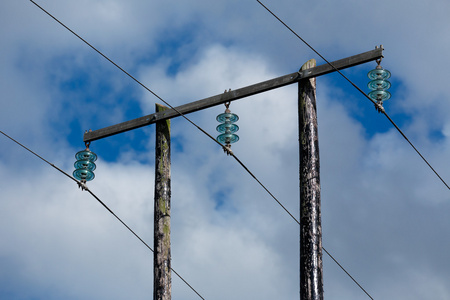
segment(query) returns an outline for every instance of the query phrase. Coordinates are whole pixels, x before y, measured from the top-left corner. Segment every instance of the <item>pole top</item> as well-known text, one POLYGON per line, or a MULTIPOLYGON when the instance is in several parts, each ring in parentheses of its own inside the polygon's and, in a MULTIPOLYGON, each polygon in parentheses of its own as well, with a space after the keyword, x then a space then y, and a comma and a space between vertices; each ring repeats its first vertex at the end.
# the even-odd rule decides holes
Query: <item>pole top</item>
POLYGON ((316 61, 315 59, 311 59, 309 60, 303 64, 301 68, 300 67, 300 71, 306 70, 309 69, 316 67, 316 61))

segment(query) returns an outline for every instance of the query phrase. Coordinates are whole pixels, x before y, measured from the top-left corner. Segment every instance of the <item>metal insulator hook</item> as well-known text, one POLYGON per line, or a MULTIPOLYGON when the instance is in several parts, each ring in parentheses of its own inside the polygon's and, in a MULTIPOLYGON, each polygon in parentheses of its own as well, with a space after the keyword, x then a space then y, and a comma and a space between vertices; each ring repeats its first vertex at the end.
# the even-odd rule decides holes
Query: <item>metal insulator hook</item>
POLYGON ((230 113, 229 107, 231 102, 228 102, 224 103, 224 104, 226 108, 225 113, 230 113))
MULTIPOLYGON (((377 58, 376 62, 378 65, 379 67, 382 60, 383 57, 382 57, 378 59, 377 58)), ((380 49, 384 50, 383 45, 379 45, 381 46, 375 46, 375 49, 380 49)))

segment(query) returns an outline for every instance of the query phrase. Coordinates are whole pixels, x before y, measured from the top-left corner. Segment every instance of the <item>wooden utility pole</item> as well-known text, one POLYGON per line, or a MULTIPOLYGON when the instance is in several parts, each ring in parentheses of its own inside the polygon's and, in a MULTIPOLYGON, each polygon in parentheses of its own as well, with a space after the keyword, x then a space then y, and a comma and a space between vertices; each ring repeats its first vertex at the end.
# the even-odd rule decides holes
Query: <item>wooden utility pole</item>
MULTIPOLYGON (((319 148, 316 103, 316 78, 301 80, 298 85, 299 138, 300 168, 300 282, 300 300, 323 300, 323 280, 322 247, 321 211, 320 190, 320 171, 319 148)), ((313 59, 307 62, 302 66, 301 70, 306 70, 316 66, 316 61, 313 59)))
MULTIPOLYGON (((154 216, 154 293, 153 300, 171 300, 171 261, 170 238, 170 224, 171 176, 170 169, 171 165, 170 156, 170 120, 157 121, 156 125, 155 170, 154 216)), ((156 112, 162 112, 168 108, 156 103, 156 112)))

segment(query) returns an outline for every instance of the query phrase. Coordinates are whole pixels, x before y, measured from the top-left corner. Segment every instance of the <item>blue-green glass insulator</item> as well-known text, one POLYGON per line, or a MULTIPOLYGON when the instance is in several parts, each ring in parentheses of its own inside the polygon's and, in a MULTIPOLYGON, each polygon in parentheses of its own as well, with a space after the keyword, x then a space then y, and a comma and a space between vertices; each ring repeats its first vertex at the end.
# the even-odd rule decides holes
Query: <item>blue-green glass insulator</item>
POLYGON ((381 68, 377 69, 374 69, 369 72, 368 71, 368 75, 369 79, 374 80, 390 79, 391 74, 389 71, 381 68))
POLYGON ((223 133, 217 137, 217 141, 223 144, 229 144, 237 142, 239 140, 239 136, 235 134, 231 133, 223 133))
POLYGON ((95 162, 97 159, 97 155, 94 153, 88 150, 82 150, 84 151, 79 151, 75 156, 77 160, 87 160, 93 162, 95 162))
POLYGON ((93 162, 86 160, 77 160, 74 165, 75 169, 86 169, 90 171, 94 171, 96 168, 95 162, 94 164, 93 162))
POLYGON ((233 133, 238 131, 239 129, 239 127, 235 124, 227 123, 223 123, 225 124, 221 124, 216 127, 216 130, 221 133, 233 133))
POLYGON ((86 169, 78 169, 74 171, 73 174, 74 177, 79 180, 89 181, 93 180, 95 176, 94 173, 86 169))
POLYGON ((384 101, 390 99, 391 95, 388 91, 380 90, 376 90, 372 91, 368 94, 370 98, 376 101, 384 101))
POLYGON ((216 119, 218 122, 223 123, 229 121, 231 123, 237 122, 239 119, 239 118, 236 114, 230 113, 222 113, 217 116, 216 119))
POLYGON ((385 80, 373 80, 368 83, 368 87, 372 90, 386 90, 390 88, 391 87, 391 83, 389 81, 385 80))

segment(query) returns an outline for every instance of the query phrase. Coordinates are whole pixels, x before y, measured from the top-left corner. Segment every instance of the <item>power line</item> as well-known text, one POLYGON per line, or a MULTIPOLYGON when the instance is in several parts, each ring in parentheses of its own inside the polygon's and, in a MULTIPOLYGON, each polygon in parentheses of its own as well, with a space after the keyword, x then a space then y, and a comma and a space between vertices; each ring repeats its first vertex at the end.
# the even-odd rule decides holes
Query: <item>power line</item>
POLYGON ((48 161, 41 156, 36 153, 19 142, 8 135, 2 131, 0 131, 0 133, 4 135, 6 137, 14 142, 28 151, 54 168, 71 179, 80 184, 80 182, 70 175, 64 171, 48 161))
POLYGON ((298 221, 283 205, 262 183, 245 165, 231 150, 223 145, 203 129, 167 102, 158 95, 152 90, 145 85, 121 67, 111 59, 71 29, 47 11, 32 0, 29 0, 49 16, 70 32, 103 57, 132 79, 133 80, 171 108, 173 109, 181 116, 198 129, 205 134, 216 143, 222 147, 226 153, 232 156, 260 185, 291 217, 299 223, 298 221))
POLYGON ((353 277, 332 255, 323 247, 322 248, 327 255, 345 272, 349 277, 370 299, 374 300, 374 299, 353 277))
MULTIPOLYGON (((352 81, 339 70, 306 41, 283 21, 274 13, 266 6, 259 0, 255 0, 263 7, 282 24, 298 38, 315 53, 321 58, 336 71, 346 80, 361 93, 377 107, 378 107, 377 103, 372 99, 361 89, 352 81)), ((387 113, 384 109, 379 110, 386 116, 391 123, 416 152, 442 182, 449 190, 450 187, 431 165, 427 160, 413 144, 387 113)), ((323 247, 322 248, 335 262, 358 286, 367 296, 373 300, 372 296, 351 276, 331 254, 323 247)))
POLYGON ((29 0, 49 16, 70 32, 107 60, 137 83, 148 91, 171 108, 173 109, 181 116, 198 129, 205 134, 216 143, 222 147, 226 153, 232 156, 260 185, 291 217, 299 223, 298 221, 284 206, 264 185, 245 165, 231 150, 223 145, 203 129, 175 108, 149 88, 121 67, 111 59, 67 26, 47 11, 32 0, 29 0))
MULTIPOLYGON (((83 185, 82 188, 92 195, 102 206, 106 209, 119 221, 137 238, 152 252, 154 253, 154 250, 139 236, 123 221, 103 202, 89 189, 88 189, 86 185, 83 185)), ((175 274, 195 293, 202 299, 205 300, 197 290, 192 287, 182 276, 171 267, 170 266, 171 271, 175 274)))
POLYGON ((42 7, 32 0, 29 1, 34 4, 40 9, 53 19, 87 45, 115 66, 124 73, 141 86, 152 94, 157 98, 168 106, 173 109, 181 116, 198 129, 205 134, 216 143, 222 147, 226 153, 230 155, 252 176, 271 197, 295 220, 298 221, 282 204, 257 178, 233 152, 228 148, 223 145, 203 129, 187 117, 182 113, 177 110, 153 91, 121 67, 111 59, 100 51, 63 23, 42 7))
MULTIPOLYGON (((369 100, 377 107, 380 106, 372 99, 360 88, 353 82, 324 57, 314 48, 308 43, 298 34, 266 6, 259 0, 255 0, 263 7, 282 24, 298 38, 315 53, 329 65, 337 72, 354 87, 369 100)), ((384 109, 379 110, 382 112, 396 129, 428 166, 448 189, 450 189, 450 187, 419 151, 397 125, 390 117, 384 109)))
MULTIPOLYGON (((137 234, 119 217, 115 213, 96 195, 83 183, 79 181, 55 165, 33 151, 8 135, 1 130, 0 133, 17 144, 25 149, 57 170, 77 183, 79 187, 86 191, 90 194, 109 212, 124 226, 140 241, 152 252, 154 252, 154 250, 137 234)), ((178 276, 188 287, 202 299, 205 300, 183 277, 172 268, 171 267, 172 272, 178 276)))
MULTIPOLYGON (((92 45, 68 27, 47 11, 32 0, 29 0, 49 16, 70 32, 103 57, 141 86, 157 98, 175 111, 186 120, 206 135, 211 139, 217 144, 220 145, 227 154, 232 156, 249 174, 253 178, 254 178, 263 189, 285 210, 285 212, 299 224, 300 223, 285 207, 263 184, 245 165, 231 150, 223 145, 203 129, 167 102, 137 79, 92 45)), ((371 299, 373 299, 349 273, 338 262, 329 252, 322 247, 322 248, 338 265, 371 299)))
POLYGON ((124 69, 107 56, 75 32, 46 10, 42 7, 32 0, 29 1, 32 3, 53 19, 83 42, 113 65, 129 77, 134 81, 161 101, 176 112, 182 117, 206 135, 211 139, 222 147, 225 147, 220 143, 213 137, 207 132, 179 111, 169 103, 167 102, 161 97, 124 69))

